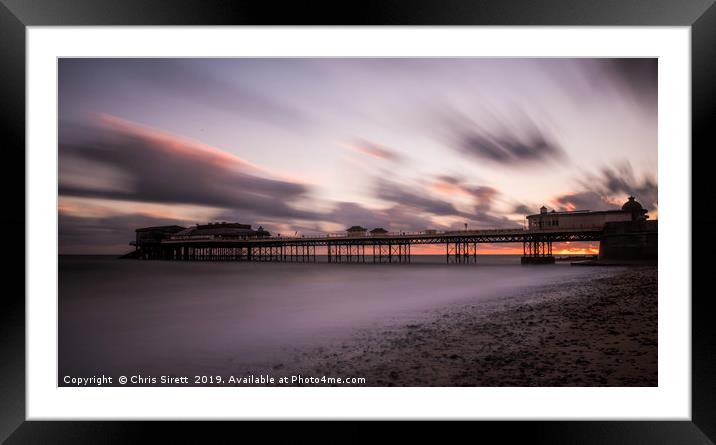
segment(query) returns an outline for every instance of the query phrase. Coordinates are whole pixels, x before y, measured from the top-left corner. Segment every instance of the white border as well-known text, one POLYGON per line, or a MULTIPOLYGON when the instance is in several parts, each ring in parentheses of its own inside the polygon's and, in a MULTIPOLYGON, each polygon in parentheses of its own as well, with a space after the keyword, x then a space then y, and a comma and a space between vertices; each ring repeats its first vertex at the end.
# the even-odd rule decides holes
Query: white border
POLYGON ((526 27, 372 28, 242 28, 92 27, 72 28, 28 27, 27 34, 27 380, 27 420, 56 419, 224 419, 249 418, 437 418, 524 419, 690 419, 690 350, 690 213, 690 28, 530 28, 526 27), (57 304, 56 299, 57 255, 47 247, 57 245, 57 232, 47 229, 47 222, 56 220, 57 157, 56 58, 61 57, 111 57, 346 56, 616 57, 659 56, 659 226, 659 386, 655 388, 144 388, 57 388, 57 304))

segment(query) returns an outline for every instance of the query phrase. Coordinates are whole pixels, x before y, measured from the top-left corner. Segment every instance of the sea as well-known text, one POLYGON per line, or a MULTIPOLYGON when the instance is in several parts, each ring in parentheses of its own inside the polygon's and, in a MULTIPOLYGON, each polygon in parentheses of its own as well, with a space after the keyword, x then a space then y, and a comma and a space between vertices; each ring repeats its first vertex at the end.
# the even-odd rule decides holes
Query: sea
POLYGON ((589 278, 596 268, 571 266, 568 262, 546 265, 521 266, 519 255, 479 255, 475 264, 447 264, 444 255, 413 255, 410 264, 329 263, 321 256, 316 263, 246 262, 189 262, 122 260, 112 256, 59 256, 58 329, 58 384, 64 387, 63 376, 124 375, 177 376, 240 373, 287 361, 301 352, 348 339, 358 331, 406 323, 452 305, 463 305, 510 297, 542 286, 589 278))

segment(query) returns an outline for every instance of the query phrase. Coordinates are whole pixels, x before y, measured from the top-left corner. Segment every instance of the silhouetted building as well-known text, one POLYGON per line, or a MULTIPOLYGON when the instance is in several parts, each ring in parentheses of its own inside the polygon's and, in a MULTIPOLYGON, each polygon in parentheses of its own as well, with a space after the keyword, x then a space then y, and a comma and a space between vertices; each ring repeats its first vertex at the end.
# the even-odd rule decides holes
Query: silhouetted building
POLYGON ((234 238, 242 239, 264 237, 270 236, 269 232, 265 230, 260 226, 255 230, 251 228, 251 225, 237 223, 219 222, 214 223, 210 223, 187 228, 171 236, 171 239, 206 239, 225 238, 229 239, 234 238))
POLYGON ((367 229, 360 226, 352 226, 346 230, 348 236, 366 236, 367 230, 367 229))
POLYGON ((135 230, 136 236, 135 242, 129 244, 139 247, 143 245, 157 244, 175 234, 185 230, 185 227, 174 225, 169 225, 165 226, 158 226, 139 228, 135 230))
POLYGON ((607 223, 616 222, 642 221, 648 218, 646 209, 630 195, 627 202, 618 210, 592 211, 588 210, 562 211, 558 212, 554 210, 550 211, 543 205, 540 209, 540 214, 527 215, 528 225, 528 229, 543 230, 576 229, 589 228, 603 228, 607 223))
POLYGON ((632 196, 630 196, 627 201, 622 207, 622 211, 628 212, 632 214, 632 220, 635 221, 645 220, 648 219, 647 210, 643 208, 641 204, 632 196))
POLYGON ((388 234, 388 231, 383 228, 375 228, 369 232, 373 236, 377 236, 384 235, 388 234))

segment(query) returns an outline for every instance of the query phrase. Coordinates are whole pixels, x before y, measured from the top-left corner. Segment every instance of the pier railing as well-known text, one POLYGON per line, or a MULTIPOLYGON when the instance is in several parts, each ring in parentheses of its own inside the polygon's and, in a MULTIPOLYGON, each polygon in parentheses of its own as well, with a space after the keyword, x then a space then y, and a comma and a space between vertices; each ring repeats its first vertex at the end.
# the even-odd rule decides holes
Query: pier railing
POLYGON ((339 232, 330 232, 315 234, 308 234, 289 236, 272 236, 258 237, 218 235, 182 236, 173 235, 165 241, 183 241, 226 240, 268 242, 274 241, 280 242, 323 240, 329 241, 354 239, 369 240, 378 240, 390 238, 409 238, 456 237, 503 235, 532 235, 564 233, 592 233, 601 232, 602 228, 597 227, 593 228, 585 228, 563 229, 555 228, 533 229, 486 229, 439 231, 435 230, 413 231, 397 231, 378 234, 367 234, 339 232))
POLYGON ((381 262, 398 263, 410 262, 412 246, 441 244, 445 246, 446 259, 448 263, 473 263, 477 261, 478 245, 482 243, 523 243, 523 263, 553 263, 552 242, 600 240, 603 228, 551 229, 532 229, 512 228, 507 229, 491 229, 439 231, 435 230, 390 232, 378 234, 362 233, 327 233, 307 235, 260 237, 205 235, 197 236, 173 236, 160 242, 137 246, 137 258, 194 261, 262 261, 305 262, 316 261, 318 249, 324 251, 328 262, 381 262))

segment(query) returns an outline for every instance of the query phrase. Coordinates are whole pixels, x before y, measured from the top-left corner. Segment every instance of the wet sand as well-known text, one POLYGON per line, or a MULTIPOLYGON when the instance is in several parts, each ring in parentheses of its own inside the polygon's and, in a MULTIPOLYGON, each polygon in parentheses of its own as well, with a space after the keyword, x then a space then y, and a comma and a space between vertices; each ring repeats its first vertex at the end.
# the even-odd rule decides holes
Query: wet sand
POLYGON ((604 273, 591 280, 568 282, 536 289, 528 294, 485 304, 461 306, 431 313, 423 319, 406 325, 359 332, 351 341, 302 353, 295 363, 274 365, 275 373, 336 377, 364 377, 366 386, 657 386, 657 267, 632 267, 604 273))

